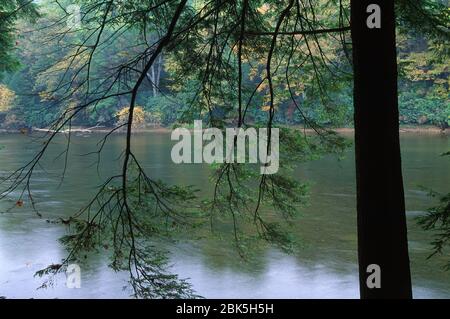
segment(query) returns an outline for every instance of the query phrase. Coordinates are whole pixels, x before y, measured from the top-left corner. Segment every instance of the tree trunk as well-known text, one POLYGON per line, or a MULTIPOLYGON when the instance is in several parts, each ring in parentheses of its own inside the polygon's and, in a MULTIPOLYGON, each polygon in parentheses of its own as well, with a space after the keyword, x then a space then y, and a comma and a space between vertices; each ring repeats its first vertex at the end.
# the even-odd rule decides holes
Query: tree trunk
POLYGON ((399 136, 397 89, 397 75, 394 1, 386 0, 351 0, 351 22, 353 49, 354 79, 354 109, 356 169, 357 181, 357 209, 360 292, 362 298, 412 298, 406 222, 399 136), (381 10, 381 23, 379 28, 373 25, 374 19, 369 21, 371 28, 368 27, 367 20, 374 11, 366 12, 370 4, 377 4, 381 10), (380 266, 380 289, 366 282, 372 278, 371 269, 368 273, 368 266, 374 264, 380 266))
POLYGON ((156 77, 156 84, 158 88, 157 93, 157 94, 159 93, 158 91, 160 87, 160 83, 161 73, 163 65, 163 55, 161 52, 158 58, 156 77))

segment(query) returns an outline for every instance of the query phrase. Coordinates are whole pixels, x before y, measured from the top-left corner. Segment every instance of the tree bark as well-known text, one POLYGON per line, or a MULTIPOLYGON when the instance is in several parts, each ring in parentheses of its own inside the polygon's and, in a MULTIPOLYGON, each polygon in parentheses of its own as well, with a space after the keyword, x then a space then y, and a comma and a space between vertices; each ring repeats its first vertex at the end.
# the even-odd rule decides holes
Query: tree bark
POLYGON ((353 49, 354 83, 354 112, 357 191, 358 254, 359 262, 360 294, 362 298, 412 298, 406 222, 399 136, 397 88, 397 74, 394 1, 386 0, 351 0, 351 26, 353 49), (381 28, 368 28, 367 19, 372 14, 366 10, 370 4, 377 4, 381 10, 381 28), (369 288, 367 281, 371 274, 367 270, 368 266, 376 263, 380 268, 381 288, 369 288))

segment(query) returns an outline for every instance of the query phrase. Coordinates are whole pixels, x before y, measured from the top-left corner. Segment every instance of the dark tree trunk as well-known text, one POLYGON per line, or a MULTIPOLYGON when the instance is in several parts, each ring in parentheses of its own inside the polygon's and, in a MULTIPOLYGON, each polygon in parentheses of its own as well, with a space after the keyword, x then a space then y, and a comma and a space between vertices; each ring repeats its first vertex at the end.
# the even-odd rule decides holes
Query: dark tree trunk
POLYGON ((399 136, 397 89, 397 74, 395 28, 394 0, 351 0, 351 19, 353 50, 354 76, 355 142, 357 185, 357 213, 360 290, 361 298, 412 298, 405 211, 399 136), (381 28, 368 28, 367 19, 371 14, 366 12, 369 4, 377 4, 381 9, 381 28), (370 274, 366 268, 372 264, 378 265, 381 270, 381 288, 368 288, 367 281, 370 274))

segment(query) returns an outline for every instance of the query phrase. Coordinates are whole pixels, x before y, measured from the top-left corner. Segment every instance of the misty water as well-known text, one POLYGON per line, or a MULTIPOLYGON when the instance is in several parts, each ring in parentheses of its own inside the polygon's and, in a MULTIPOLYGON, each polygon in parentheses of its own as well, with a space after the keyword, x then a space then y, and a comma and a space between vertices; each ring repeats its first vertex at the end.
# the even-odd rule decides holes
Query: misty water
MULTIPOLYGON (((231 245, 213 239, 175 244, 171 249, 171 271, 188 280, 199 295, 210 298, 358 298, 356 239, 354 156, 350 148, 343 160, 330 155, 316 161, 300 164, 295 171, 296 178, 311 183, 311 193, 309 206, 302 208, 299 216, 295 221, 295 235, 298 246, 294 255, 287 255, 269 246, 248 262, 240 259, 231 245)), ((87 157, 80 155, 94 150, 101 134, 76 134, 72 138, 68 170, 63 184, 59 186, 63 159, 55 160, 67 143, 65 136, 59 136, 44 158, 42 167, 37 167, 31 185, 42 218, 37 217, 28 203, 9 211, 19 196, 19 190, 0 203, 0 296, 12 298, 125 298, 130 296, 126 273, 115 273, 108 266, 107 252, 90 256, 82 268, 80 289, 66 288, 64 273, 57 277, 54 286, 46 289, 38 289, 43 279, 33 277, 35 272, 53 263, 59 263, 67 252, 56 240, 67 231, 62 225, 47 223, 47 219, 68 216, 76 211, 94 195, 101 181, 117 173, 120 168, 118 157, 124 146, 124 135, 113 135, 103 151, 102 162, 98 173, 95 164, 96 156, 87 157)), ((421 186, 448 193, 450 184, 450 160, 438 155, 450 149, 450 137, 436 134, 422 135, 409 133, 402 135, 403 168, 409 232, 409 244, 415 298, 450 298, 450 273, 442 270, 446 257, 438 256, 429 259, 431 235, 421 230, 414 219, 435 203, 421 186)), ((155 132, 135 135, 133 148, 150 175, 172 183, 196 185, 205 191, 210 190, 209 167, 200 164, 176 165, 170 161, 171 142, 169 133, 155 132)), ((42 140, 19 134, 0 134, 0 173, 2 178, 28 161, 42 145, 42 140)))

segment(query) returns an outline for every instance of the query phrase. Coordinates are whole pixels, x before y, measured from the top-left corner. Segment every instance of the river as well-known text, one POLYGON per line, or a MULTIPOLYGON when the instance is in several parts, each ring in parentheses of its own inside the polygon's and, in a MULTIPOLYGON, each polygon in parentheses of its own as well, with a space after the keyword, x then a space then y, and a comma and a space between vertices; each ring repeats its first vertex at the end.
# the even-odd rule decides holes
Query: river
MULTIPOLYGON (((287 255, 269 246, 249 262, 241 260, 234 249, 216 240, 206 240, 175 245, 171 250, 171 270, 189 281, 199 295, 209 298, 358 298, 356 238, 354 155, 350 149, 342 160, 330 155, 312 162, 300 164, 295 171, 295 177, 311 184, 310 204, 302 209, 295 226, 295 235, 299 244, 294 255, 287 255)), ((126 298, 130 296, 126 273, 116 273, 109 269, 107 255, 98 254, 91 257, 82 269, 80 290, 66 288, 64 274, 58 277, 53 287, 37 290, 43 279, 32 277, 36 271, 52 263, 59 263, 66 253, 57 240, 66 231, 61 225, 48 223, 46 219, 71 215, 93 195, 99 182, 119 170, 121 164, 117 159, 124 145, 124 135, 113 135, 103 151, 102 164, 98 173, 94 164, 96 157, 79 156, 94 150, 101 134, 77 134, 72 137, 68 170, 63 184, 59 186, 63 158, 53 160, 65 148, 66 138, 59 136, 43 160, 43 167, 36 167, 32 187, 42 219, 38 217, 27 203, 8 212, 19 192, 15 192, 10 200, 0 201, 0 295, 9 298, 126 298)), ((421 230, 414 219, 435 203, 421 186, 448 193, 450 184, 450 160, 438 155, 450 149, 449 135, 407 133, 401 136, 406 203, 409 232, 409 244, 415 298, 450 298, 450 272, 442 270, 447 257, 437 256, 429 259, 431 235, 421 230)), ((208 189, 208 166, 198 164, 176 165, 170 161, 170 135, 162 132, 135 134, 133 148, 149 173, 170 183, 194 184, 208 189)), ((0 175, 4 176, 28 161, 42 144, 42 140, 19 134, 1 134, 0 139, 0 175)))

